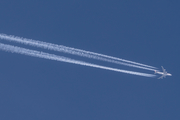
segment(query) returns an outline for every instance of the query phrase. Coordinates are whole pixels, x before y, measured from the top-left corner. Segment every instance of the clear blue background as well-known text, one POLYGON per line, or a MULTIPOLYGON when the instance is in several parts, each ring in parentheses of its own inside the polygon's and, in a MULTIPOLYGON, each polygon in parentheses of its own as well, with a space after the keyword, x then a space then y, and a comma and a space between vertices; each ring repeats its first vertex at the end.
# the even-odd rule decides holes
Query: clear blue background
MULTIPOLYGON (((0 33, 34 39, 81 49, 105 54, 150 65, 160 68, 162 64, 173 76, 160 80, 156 78, 148 78, 83 66, 32 57, 0 51, 0 119, 3 120, 161 120, 176 120, 180 119, 180 81, 179 77, 180 59, 179 55, 180 47, 180 0, 130 0, 126 1, 112 0, 20 0, 0 0, 0 33)), ((145 72, 153 74, 153 71, 140 70, 124 66, 115 65, 99 61, 51 51, 47 51, 51 53, 89 62, 124 69, 145 72)), ((32 49, 46 51, 41 49, 25 46, 18 44, 20 46, 32 49)), ((17 45, 11 42, 7 44, 17 45)), ((1 40, 2 43, 8 43, 1 40)))

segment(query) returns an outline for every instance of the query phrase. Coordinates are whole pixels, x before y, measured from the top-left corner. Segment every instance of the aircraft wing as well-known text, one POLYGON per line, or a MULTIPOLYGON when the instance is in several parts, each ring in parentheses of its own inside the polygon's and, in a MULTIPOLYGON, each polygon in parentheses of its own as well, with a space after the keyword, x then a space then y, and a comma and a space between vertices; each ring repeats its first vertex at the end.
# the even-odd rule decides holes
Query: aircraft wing
POLYGON ((163 74, 162 76, 157 79, 163 79, 163 77, 165 77, 163 74))
POLYGON ((161 66, 163 71, 163 73, 167 73, 165 69, 164 70, 163 66, 161 66))

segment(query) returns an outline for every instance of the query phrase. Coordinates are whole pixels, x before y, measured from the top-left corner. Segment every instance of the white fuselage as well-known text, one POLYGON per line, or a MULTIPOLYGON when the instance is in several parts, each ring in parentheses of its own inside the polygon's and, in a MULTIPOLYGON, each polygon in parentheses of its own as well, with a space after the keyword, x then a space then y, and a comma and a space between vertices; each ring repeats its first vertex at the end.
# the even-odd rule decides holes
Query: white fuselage
POLYGON ((156 73, 167 76, 172 76, 172 74, 168 73, 161 72, 157 71, 154 72, 156 73))

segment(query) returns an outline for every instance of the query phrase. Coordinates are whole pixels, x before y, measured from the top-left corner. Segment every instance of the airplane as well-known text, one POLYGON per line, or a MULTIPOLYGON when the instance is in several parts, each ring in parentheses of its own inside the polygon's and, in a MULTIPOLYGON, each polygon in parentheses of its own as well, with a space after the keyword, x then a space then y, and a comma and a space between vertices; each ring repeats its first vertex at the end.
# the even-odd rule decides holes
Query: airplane
POLYGON ((168 73, 167 72, 163 67, 164 66, 161 66, 163 71, 164 72, 160 72, 156 70, 155 71, 154 75, 155 74, 158 73, 156 74, 161 74, 162 76, 157 79, 163 79, 163 76, 165 78, 167 76, 172 76, 172 74, 168 73))

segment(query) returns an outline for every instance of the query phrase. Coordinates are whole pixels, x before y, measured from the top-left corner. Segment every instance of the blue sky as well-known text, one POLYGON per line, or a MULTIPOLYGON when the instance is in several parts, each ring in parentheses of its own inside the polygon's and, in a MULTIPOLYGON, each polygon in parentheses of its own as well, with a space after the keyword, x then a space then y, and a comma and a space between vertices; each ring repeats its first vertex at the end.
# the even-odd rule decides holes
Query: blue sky
MULTIPOLYGON (((153 0, 149 1, 139 0, 120 1, 116 0, 92 0, 88 1, 80 0, 50 0, 52 1, 44 0, 15 0, 0 0, 0 33, 38 40, 81 49, 113 56, 153 66, 160 68, 161 64, 169 72, 174 76, 160 80, 156 78, 148 78, 110 71, 88 67, 66 63, 32 57, 0 51, 1 60, 0 65, 0 107, 0 119, 5 120, 23 120, 42 119, 47 120, 51 119, 56 120, 62 119, 63 120, 100 120, 117 120, 115 119, 130 120, 134 119, 143 120, 159 120, 180 119, 180 96, 180 84, 179 77, 180 59, 179 55, 180 47, 179 35, 180 27, 180 2, 177 0, 153 0)), ((11 42, 6 42, 1 40, 1 42, 9 44, 47 52, 93 63, 122 69, 133 70, 153 74, 153 72, 94 60, 66 54, 54 52, 22 45, 11 42)))

